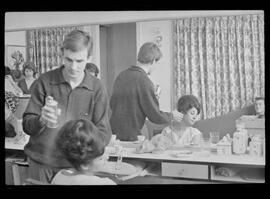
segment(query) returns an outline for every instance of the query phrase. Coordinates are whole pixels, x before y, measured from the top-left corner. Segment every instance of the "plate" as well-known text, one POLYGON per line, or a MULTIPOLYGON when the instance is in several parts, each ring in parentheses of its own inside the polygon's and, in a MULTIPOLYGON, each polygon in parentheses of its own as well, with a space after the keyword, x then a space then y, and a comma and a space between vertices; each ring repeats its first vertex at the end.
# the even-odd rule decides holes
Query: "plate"
POLYGON ((188 150, 182 150, 180 151, 174 152, 171 154, 172 156, 178 158, 189 157, 194 153, 192 151, 188 150))
POLYGON ((101 162, 97 164, 96 169, 93 170, 96 172, 102 172, 111 174, 122 175, 130 175, 135 173, 139 170, 136 167, 131 164, 124 162, 121 163, 119 169, 117 169, 116 164, 116 162, 112 161, 108 161, 104 163, 102 160, 101 162))

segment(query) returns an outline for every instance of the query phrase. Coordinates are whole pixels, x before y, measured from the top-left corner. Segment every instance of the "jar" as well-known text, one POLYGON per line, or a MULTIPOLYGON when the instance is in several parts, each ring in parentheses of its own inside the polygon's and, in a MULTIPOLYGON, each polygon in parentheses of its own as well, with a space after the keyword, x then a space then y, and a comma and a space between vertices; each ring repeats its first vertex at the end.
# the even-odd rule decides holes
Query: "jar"
POLYGON ((245 154, 247 149, 248 143, 248 134, 243 123, 238 123, 236 126, 236 132, 234 132, 233 137, 233 152, 236 154, 245 154))
POLYGON ((250 155, 257 156, 262 156, 263 154, 263 139, 259 136, 254 136, 251 141, 249 147, 249 149, 250 155))

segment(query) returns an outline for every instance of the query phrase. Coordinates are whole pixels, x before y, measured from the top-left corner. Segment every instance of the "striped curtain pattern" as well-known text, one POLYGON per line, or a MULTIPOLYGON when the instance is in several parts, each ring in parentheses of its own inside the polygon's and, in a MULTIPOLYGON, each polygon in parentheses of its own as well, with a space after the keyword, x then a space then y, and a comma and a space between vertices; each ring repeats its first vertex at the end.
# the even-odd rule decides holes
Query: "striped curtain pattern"
POLYGON ((264 83, 264 14, 257 15, 230 16, 214 17, 190 18, 181 19, 173 21, 173 50, 174 56, 173 65, 174 69, 173 86, 174 92, 173 101, 175 106, 179 97, 188 94, 193 94, 200 100, 202 107, 202 113, 201 117, 205 119, 225 114, 231 111, 248 105, 254 102, 254 97, 263 96, 265 88, 264 83))
POLYGON ((29 29, 26 33, 27 37, 27 50, 28 60, 36 64, 37 70, 37 75, 39 75, 43 73, 52 69, 52 67, 59 66, 62 64, 61 55, 61 47, 63 40, 64 42, 65 35, 66 35, 73 30, 76 29, 82 30, 84 28, 81 26, 76 26, 72 27, 64 27, 50 28, 30 30, 29 29))

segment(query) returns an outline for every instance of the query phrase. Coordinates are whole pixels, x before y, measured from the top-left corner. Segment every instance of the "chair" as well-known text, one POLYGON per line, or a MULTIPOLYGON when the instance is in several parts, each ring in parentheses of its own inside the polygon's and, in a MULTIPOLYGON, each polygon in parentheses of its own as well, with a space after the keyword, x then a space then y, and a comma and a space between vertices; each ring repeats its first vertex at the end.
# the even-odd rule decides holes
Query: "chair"
POLYGON ((251 115, 255 114, 255 110, 254 105, 250 105, 243 108, 235 110, 223 115, 208 119, 204 119, 199 121, 194 124, 194 127, 199 129, 207 138, 210 131, 216 131, 220 133, 220 137, 221 137, 225 136, 228 132, 232 137, 234 131, 236 130, 236 123, 235 123, 238 118, 243 115, 251 115))

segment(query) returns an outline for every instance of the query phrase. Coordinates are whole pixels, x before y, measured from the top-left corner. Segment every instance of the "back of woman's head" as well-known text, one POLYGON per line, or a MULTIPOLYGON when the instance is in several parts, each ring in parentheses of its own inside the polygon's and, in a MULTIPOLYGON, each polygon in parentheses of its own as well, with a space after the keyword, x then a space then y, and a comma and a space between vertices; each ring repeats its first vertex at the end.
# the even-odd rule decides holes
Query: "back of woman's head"
POLYGON ((141 47, 138 54, 138 62, 139 62, 143 64, 150 64, 154 62, 155 61, 159 61, 162 56, 161 50, 159 48, 156 43, 150 42, 145 42, 141 47))
POLYGON ((91 163, 93 159, 102 155, 104 152, 106 144, 96 129, 91 121, 83 119, 76 120, 72 120, 67 122, 59 131, 59 135, 57 139, 56 143, 59 149, 74 168, 80 171, 82 165, 87 165, 91 163))
POLYGON ((199 115, 201 107, 199 102, 197 98, 195 96, 191 95, 185 95, 181 97, 178 101, 177 110, 182 113, 185 114, 187 113, 187 111, 194 107, 195 108, 197 109, 199 115))

